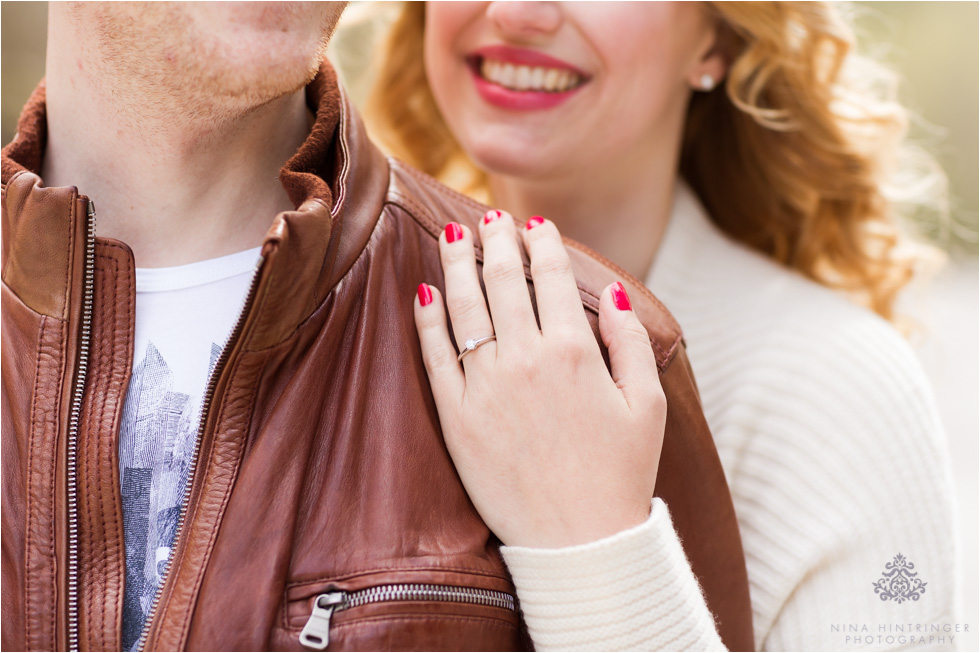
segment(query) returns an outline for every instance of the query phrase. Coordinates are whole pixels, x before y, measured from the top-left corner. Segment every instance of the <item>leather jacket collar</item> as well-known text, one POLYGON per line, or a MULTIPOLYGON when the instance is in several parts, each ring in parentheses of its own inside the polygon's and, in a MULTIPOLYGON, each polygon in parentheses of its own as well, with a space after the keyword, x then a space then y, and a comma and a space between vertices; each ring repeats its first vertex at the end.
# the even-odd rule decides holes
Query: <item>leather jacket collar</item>
MULTIPOLYGON (((270 347, 289 337, 347 272, 365 246, 381 212, 389 177, 386 158, 370 143, 349 99, 339 86, 334 69, 326 62, 307 88, 307 103, 317 116, 310 134, 299 150, 281 167, 280 180, 297 209, 276 215, 262 245, 263 261, 255 304, 265 308, 252 316, 255 320, 247 346, 250 350, 270 347)), ((2 152, 2 179, 6 206, 3 254, 4 281, 34 311, 65 320, 68 308, 69 270, 78 258, 75 254, 78 215, 85 215, 78 203, 87 200, 73 187, 44 187, 39 175, 46 141, 45 83, 41 81, 22 112, 16 137, 2 152)))

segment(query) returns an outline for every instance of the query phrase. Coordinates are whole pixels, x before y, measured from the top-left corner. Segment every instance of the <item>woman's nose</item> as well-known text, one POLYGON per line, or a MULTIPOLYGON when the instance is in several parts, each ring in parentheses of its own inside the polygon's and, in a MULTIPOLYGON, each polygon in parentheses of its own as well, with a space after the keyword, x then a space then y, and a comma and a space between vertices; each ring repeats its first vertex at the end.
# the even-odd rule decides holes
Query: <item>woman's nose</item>
POLYGON ((487 8, 486 13, 487 18, 506 36, 529 38, 542 35, 549 35, 558 30, 562 21, 562 9, 559 2, 532 2, 510 1, 508 2, 491 2, 487 8))

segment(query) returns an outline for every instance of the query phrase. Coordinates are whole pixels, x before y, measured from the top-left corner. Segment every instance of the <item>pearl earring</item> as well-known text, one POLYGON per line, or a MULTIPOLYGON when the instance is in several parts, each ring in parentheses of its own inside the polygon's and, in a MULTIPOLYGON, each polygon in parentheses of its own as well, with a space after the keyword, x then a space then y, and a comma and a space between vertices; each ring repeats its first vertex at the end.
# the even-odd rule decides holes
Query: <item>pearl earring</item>
POLYGON ((710 91, 714 88, 715 82, 711 75, 706 73, 701 76, 700 80, 701 88, 705 91, 710 91))

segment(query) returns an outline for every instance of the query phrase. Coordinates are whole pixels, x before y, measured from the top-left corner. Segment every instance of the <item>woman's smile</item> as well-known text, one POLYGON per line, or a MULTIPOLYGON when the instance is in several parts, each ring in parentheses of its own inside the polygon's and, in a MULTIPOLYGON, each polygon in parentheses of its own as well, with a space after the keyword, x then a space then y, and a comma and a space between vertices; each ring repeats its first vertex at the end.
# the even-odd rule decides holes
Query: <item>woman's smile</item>
POLYGON ((471 73, 478 92, 485 101, 498 107, 516 110, 534 110, 552 108, 570 98, 591 80, 587 74, 568 63, 535 50, 496 45, 478 49, 465 59, 471 73))
POLYGON ((716 27, 711 15, 698 3, 434 3, 426 5, 426 27, 423 36, 424 62, 432 96, 448 126, 466 154, 486 169, 513 179, 584 179, 607 175, 622 179, 637 173, 623 162, 661 160, 655 167, 664 168, 675 158, 692 82, 707 73, 720 80, 719 62, 710 54, 716 27))

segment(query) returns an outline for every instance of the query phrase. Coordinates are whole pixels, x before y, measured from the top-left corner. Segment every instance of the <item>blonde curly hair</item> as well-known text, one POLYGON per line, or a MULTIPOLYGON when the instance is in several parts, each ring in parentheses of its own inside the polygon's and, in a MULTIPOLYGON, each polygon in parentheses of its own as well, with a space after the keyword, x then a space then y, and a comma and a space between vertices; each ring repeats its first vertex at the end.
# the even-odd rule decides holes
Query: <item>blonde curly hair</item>
MULTIPOLYGON (((834 4, 820 2, 706 2, 719 22, 719 43, 731 62, 725 83, 710 92, 692 94, 682 142, 680 172, 718 226, 731 237, 815 281, 839 290, 891 321, 897 292, 910 281, 920 260, 936 259, 935 250, 914 243, 899 228, 893 182, 903 172, 907 179, 930 180, 902 199, 902 205, 924 204, 943 194, 943 178, 933 159, 907 145, 908 112, 895 100, 896 76, 882 65, 855 53, 854 32, 834 4), (935 189, 931 195, 921 192, 925 186, 935 189)), ((424 3, 408 2, 391 25, 365 109, 365 117, 373 137, 392 154, 449 185, 486 203, 490 200, 486 176, 468 159, 443 120, 429 87, 423 64, 424 3)))

